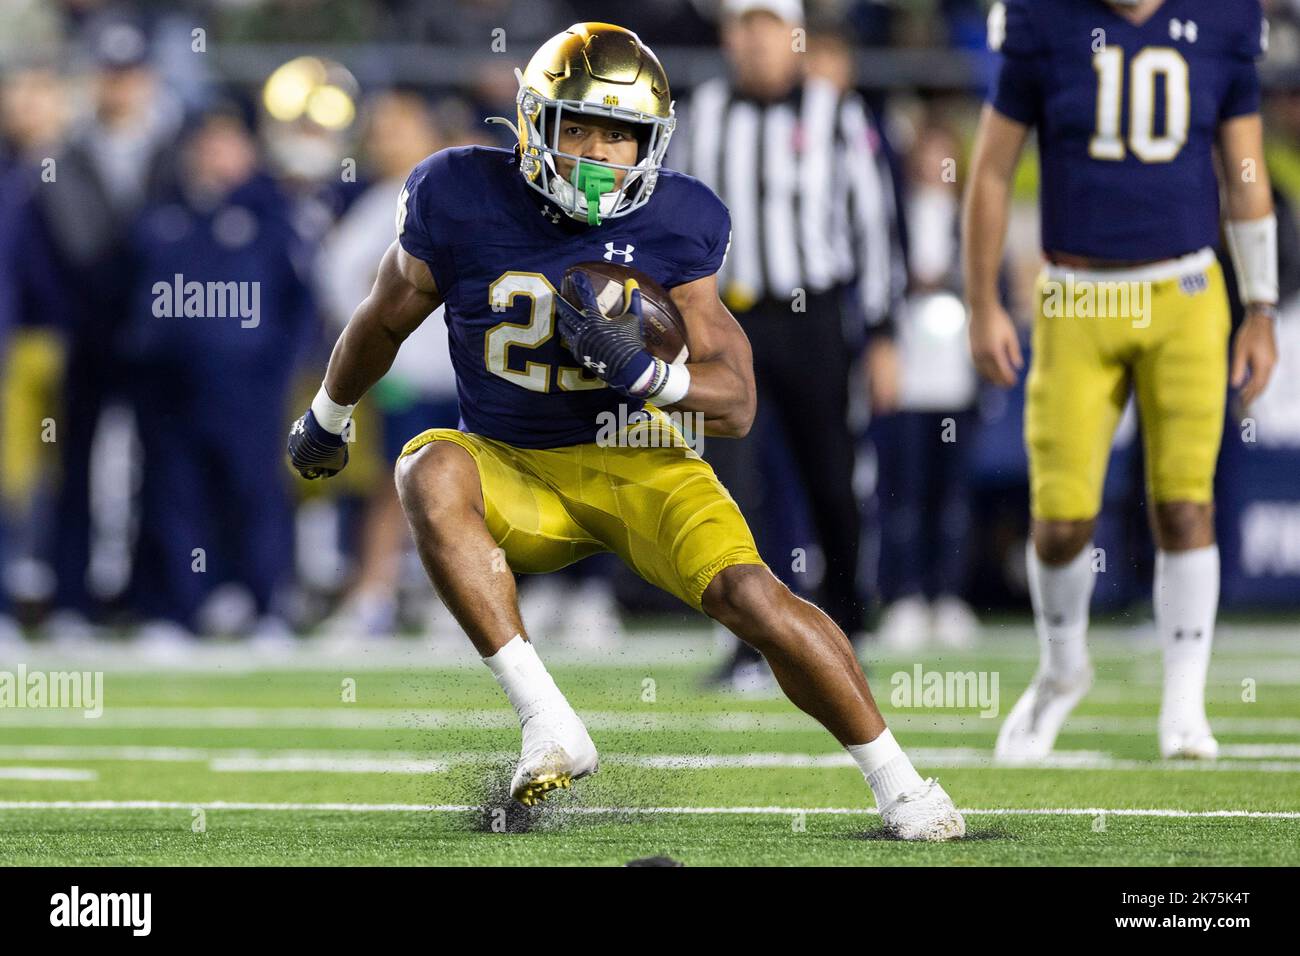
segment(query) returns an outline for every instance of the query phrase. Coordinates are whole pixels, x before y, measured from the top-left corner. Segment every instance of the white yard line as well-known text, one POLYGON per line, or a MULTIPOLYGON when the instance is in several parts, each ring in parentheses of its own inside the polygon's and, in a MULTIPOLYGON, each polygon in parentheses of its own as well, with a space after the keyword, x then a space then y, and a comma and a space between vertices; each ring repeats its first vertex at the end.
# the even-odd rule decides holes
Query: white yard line
POLYGON ((62 768, 38 767, 0 767, 0 780, 30 781, 88 782, 96 780, 98 776, 96 772, 89 770, 62 768))
MULTIPOLYGON (((70 745, 39 745, 0 745, 0 760, 102 761, 151 762, 206 762, 214 760, 325 760, 329 759, 411 761, 435 758, 443 762, 468 759, 471 755, 481 759, 497 755, 486 752, 467 752, 449 755, 395 750, 361 750, 345 748, 315 749, 293 748, 228 748, 70 745)), ((501 755, 510 756, 502 750, 501 755)))
MULTIPOLYGON (((1035 763, 1019 766, 997 764, 989 752, 958 748, 908 748, 908 756, 920 768, 965 768, 1006 770, 1035 769, 1102 771, 1204 771, 1300 773, 1300 761, 1276 761, 1228 760, 1215 762, 1169 761, 1148 761, 1114 758, 1102 753, 1086 751, 1061 751, 1035 763)), ((755 753, 740 755, 633 755, 626 761, 640 767, 667 770, 691 770, 725 768, 825 768, 856 767, 848 754, 755 753)))
MULTIPOLYGON (((443 804, 270 803, 213 801, 100 801, 0 801, 0 810, 188 810, 201 808, 205 810, 307 812, 393 813, 467 812, 481 810, 478 806, 443 804)), ((963 814, 973 816, 1088 816, 1197 818, 1300 819, 1300 811, 1255 811, 1235 809, 1192 811, 1163 808, 992 808, 988 809, 960 808, 963 814)), ((569 815, 754 815, 791 816, 799 814, 849 816, 878 814, 873 808, 741 806, 658 807, 552 806, 548 812, 569 815)))
MULTIPOLYGON (((99 719, 86 719, 80 711, 49 709, 0 709, 0 732, 11 727, 74 727, 82 731, 103 728, 203 728, 248 729, 315 728, 346 730, 517 730, 517 718, 507 709, 428 709, 364 708, 335 703, 316 708, 237 707, 116 707, 110 702, 99 719)), ((652 705, 641 711, 579 711, 591 730, 642 732, 659 731, 718 732, 822 732, 813 719, 796 712, 733 711, 725 713, 671 713, 652 705)), ((983 718, 975 714, 885 711, 886 721, 894 728, 915 732, 995 734, 1001 718, 983 718)), ((1300 736, 1300 717, 1215 717, 1211 721, 1217 735, 1266 735, 1300 736)), ((1148 717, 1073 717, 1066 723, 1063 734, 1155 734, 1155 715, 1148 717)))
MULTIPOLYGON (((37 643, 27 653, 30 668, 71 664, 121 672, 219 673, 224 676, 279 670, 374 670, 447 668, 482 669, 467 640, 449 640, 430 647, 423 638, 405 638, 394 641, 364 642, 339 649, 308 640, 289 650, 278 649, 274 654, 260 654, 239 643, 202 644, 186 651, 183 660, 156 660, 125 641, 104 641, 74 651, 60 652, 37 643)), ((562 641, 538 640, 539 649, 549 665, 593 668, 666 665, 700 665, 717 660, 722 653, 702 619, 691 618, 679 628, 637 629, 613 651, 597 653, 564 646, 562 641)), ((1300 627, 1284 625, 1240 625, 1220 624, 1216 632, 1215 665, 1242 659, 1262 671, 1270 662, 1297 667, 1296 641, 1300 627)), ((967 652, 933 648, 918 652, 908 660, 924 660, 927 669, 997 661, 1032 664, 1039 654, 1033 628, 1024 622, 986 628, 984 640, 967 652)), ((1151 625, 1132 627, 1095 626, 1089 633, 1090 654, 1095 663, 1158 660, 1160 654, 1151 625)), ((861 650, 877 673, 903 661, 868 642, 861 650)))
POLYGON ((1300 743, 1261 743, 1259 744, 1230 744, 1220 745, 1220 757, 1253 759, 1270 758, 1300 758, 1300 743))
MULTIPOLYGON (((202 748, 122 746, 0 745, 0 760, 19 760, 206 763, 213 772, 247 772, 442 774, 454 766, 513 761, 517 755, 509 751, 420 752, 399 750, 202 748)), ((1300 760, 1257 759, 1300 755, 1300 747, 1289 745, 1244 745, 1230 749, 1219 762, 1153 761, 1116 758, 1106 752, 1091 750, 1061 750, 1027 769, 1102 771, 1143 771, 1300 773, 1300 760)), ((728 754, 672 754, 608 752, 601 755, 602 763, 658 770, 765 769, 835 769, 856 767, 847 752, 759 752, 728 754)), ((923 768, 1024 769, 995 763, 988 749, 965 747, 912 747, 907 751, 914 762, 923 768)))
POLYGON ((439 774, 448 772, 451 764, 446 761, 433 759, 352 758, 351 757, 291 757, 218 758, 209 762, 209 769, 215 772, 296 772, 330 773, 423 774, 439 774))

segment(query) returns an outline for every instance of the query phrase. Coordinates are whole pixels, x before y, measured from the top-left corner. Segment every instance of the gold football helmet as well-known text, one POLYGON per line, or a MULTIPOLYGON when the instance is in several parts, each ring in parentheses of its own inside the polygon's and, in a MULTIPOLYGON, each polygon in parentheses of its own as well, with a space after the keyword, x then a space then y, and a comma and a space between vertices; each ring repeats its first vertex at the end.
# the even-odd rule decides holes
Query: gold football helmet
POLYGON ((511 127, 518 137, 520 169, 529 185, 574 218, 596 226, 604 219, 621 217, 643 206, 651 197, 676 121, 666 74, 653 52, 631 31, 608 23, 578 23, 544 43, 521 73, 518 69, 517 125, 499 117, 493 119, 511 127), (638 162, 634 165, 597 162, 558 150, 562 116, 565 111, 614 119, 633 125, 638 143, 638 162), (568 181, 557 173, 555 157, 573 159, 573 176, 568 181), (614 171, 624 170, 623 184, 613 189, 614 171))

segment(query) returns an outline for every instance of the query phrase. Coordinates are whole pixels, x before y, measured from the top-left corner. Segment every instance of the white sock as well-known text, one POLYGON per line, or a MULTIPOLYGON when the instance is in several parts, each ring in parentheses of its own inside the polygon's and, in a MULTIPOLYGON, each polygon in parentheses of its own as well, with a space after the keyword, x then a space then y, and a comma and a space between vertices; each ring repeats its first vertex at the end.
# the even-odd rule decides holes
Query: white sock
POLYGON ((540 711, 557 708, 569 710, 569 704, 547 671, 531 643, 523 639, 521 635, 516 636, 492 656, 483 659, 512 704, 522 724, 529 718, 540 711))
POLYGON ((871 742, 845 747, 860 768, 875 797, 878 808, 883 809, 895 800, 902 792, 922 786, 924 782, 894 738, 888 728, 871 742))
POLYGON ((1088 543, 1078 555, 1065 565, 1046 565, 1039 557, 1031 539, 1027 545, 1027 561, 1028 579, 1039 641, 1042 670, 1052 677, 1070 678, 1084 671, 1089 667, 1086 639, 1089 617, 1089 606, 1095 580, 1091 565, 1093 545, 1088 543))
POLYGON ((1187 727, 1205 722, 1204 698, 1207 672, 1210 659, 1220 584, 1220 560, 1217 546, 1213 546, 1177 552, 1157 551, 1155 568, 1154 597, 1156 623, 1164 658, 1164 690, 1161 711, 1161 726, 1187 727))

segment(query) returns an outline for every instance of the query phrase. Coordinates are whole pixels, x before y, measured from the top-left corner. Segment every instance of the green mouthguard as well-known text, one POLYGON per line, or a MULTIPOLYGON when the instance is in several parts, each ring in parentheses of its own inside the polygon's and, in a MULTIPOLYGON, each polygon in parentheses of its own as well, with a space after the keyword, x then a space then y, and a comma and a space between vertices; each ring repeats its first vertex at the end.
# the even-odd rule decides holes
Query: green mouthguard
POLYGON ((572 184, 585 195, 587 206, 588 225, 599 225, 601 221, 600 216, 600 199, 603 194, 613 190, 615 180, 614 171, 609 168, 579 161, 576 165, 572 174, 572 184))

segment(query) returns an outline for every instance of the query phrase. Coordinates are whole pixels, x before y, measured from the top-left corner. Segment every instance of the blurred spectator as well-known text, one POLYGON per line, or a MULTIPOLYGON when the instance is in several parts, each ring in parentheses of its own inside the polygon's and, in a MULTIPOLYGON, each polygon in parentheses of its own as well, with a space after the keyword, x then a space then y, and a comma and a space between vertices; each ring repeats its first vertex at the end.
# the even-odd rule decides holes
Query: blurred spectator
POLYGON ((142 29, 128 20, 101 22, 89 40, 95 59, 92 115, 76 126, 67 145, 55 156, 55 178, 38 191, 41 222, 52 238, 65 289, 72 299, 61 324, 67 347, 62 414, 58 419, 62 472, 49 543, 56 588, 46 628, 51 637, 71 641, 85 639, 93 607, 86 577, 90 564, 90 488, 92 444, 103 410, 121 395, 122 382, 114 358, 129 291, 128 228, 141 208, 159 194, 167 178, 168 150, 180 122, 179 112, 158 85, 148 62, 148 42, 142 29))
POLYGON ((842 93, 846 93, 854 86, 855 70, 852 44, 842 33, 825 30, 819 30, 808 37, 805 65, 806 75, 811 78, 819 78, 829 83, 842 93))
POLYGON ((356 178, 344 175, 346 155, 355 131, 356 101, 360 87, 351 72, 339 62, 312 56, 294 58, 273 71, 262 89, 262 121, 259 130, 272 170, 290 190, 303 196, 313 195, 331 209, 325 222, 320 223, 321 232, 341 212, 346 202, 340 202, 341 197, 327 198, 326 193, 340 193, 339 185, 356 178))
POLYGON ((956 166, 960 145, 954 132, 938 124, 923 126, 911 153, 906 214, 909 223, 911 290, 899 317, 896 340, 899 353, 898 411, 880 416, 872 425, 879 453, 881 518, 883 526, 881 588, 888 605, 878 632, 883 643, 895 650, 914 650, 932 636, 945 646, 966 647, 975 639, 978 623, 964 599, 970 523, 970 448, 973 440, 976 382, 968 351, 958 246, 960 191, 956 166))
POLYGON ((133 573, 133 603, 147 622, 141 640, 163 651, 182 644, 191 630, 239 630, 251 622, 201 620, 200 610, 221 584, 236 584, 251 600, 254 636, 273 645, 288 637, 279 602, 292 569, 292 518, 285 471, 283 437, 289 384, 309 336, 317 332, 305 271, 307 260, 284 193, 260 168, 255 141, 239 109, 218 108, 201 118, 183 141, 181 184, 171 199, 146 208, 131 236, 131 248, 138 264, 130 293, 130 316, 124 339, 144 461, 138 538, 133 573))
POLYGON ((27 164, 34 169, 44 158, 52 157, 62 141, 68 122, 66 99, 62 81, 53 69, 45 66, 32 66, 9 73, 0 86, 0 128, 4 151, 12 162, 27 164))
MULTIPOLYGON (((860 98, 818 77, 804 78, 802 54, 792 40, 804 23, 801 0, 724 0, 722 38, 731 77, 707 82, 693 93, 673 144, 673 165, 698 177, 717 191, 732 213, 733 241, 718 280, 723 298, 747 333, 753 350, 759 410, 749 437, 708 444, 706 456, 753 525, 760 552, 780 576, 791 560, 775 549, 762 512, 775 504, 781 487, 762 467, 762 445, 777 440, 790 447, 826 563, 820 591, 826 612, 851 638, 864 630, 865 604, 859 582, 860 512, 853 485, 854 443, 848 424, 848 403, 857 351, 869 336, 868 365, 875 369, 889 354, 879 346, 889 335, 891 313, 901 295, 904 275, 891 176, 879 136, 860 98)), ((753 686, 760 660, 754 649, 738 643, 734 658, 717 679, 733 686, 753 686)))
MULTIPOLYGON (((406 178, 414 166, 442 146, 430 107, 419 93, 394 91, 380 95, 372 102, 363 148, 376 182, 354 203, 325 240, 318 259, 319 284, 328 316, 340 329, 369 292, 384 253, 395 238, 394 219, 406 178)), ((433 314, 404 342, 389 372, 370 393, 381 415, 383 454, 388 463, 394 462, 406 440, 431 427, 456 427, 459 417, 445 321, 441 309, 433 314)), ((392 635, 397 625, 398 593, 402 560, 411 539, 390 471, 386 469, 366 504, 358 561, 358 574, 339 610, 327 621, 323 631, 332 638, 344 641, 364 636, 392 635)), ((439 629, 446 629, 448 618, 438 617, 439 629)))
MULTIPOLYGON (((40 520, 37 515, 38 487, 48 462, 50 445, 42 440, 43 422, 51 416, 57 383, 59 346, 48 325, 66 313, 66 297, 48 237, 37 208, 38 189, 49 188, 56 168, 51 162, 66 124, 61 83, 52 71, 41 68, 15 70, 0 83, 0 391, 0 464, 4 465, 0 485, 0 642, 11 628, 6 627, 10 590, 19 580, 18 567, 31 567, 31 562, 16 559, 31 556, 33 530, 40 520)), ((39 590, 39 585, 28 579, 22 591, 39 590)))

